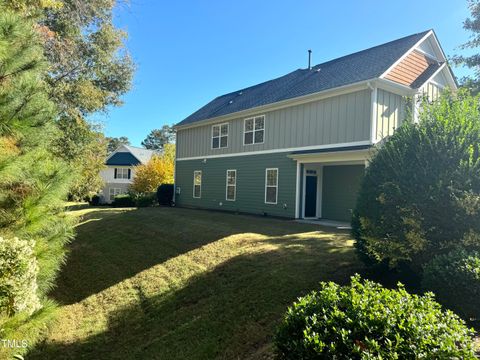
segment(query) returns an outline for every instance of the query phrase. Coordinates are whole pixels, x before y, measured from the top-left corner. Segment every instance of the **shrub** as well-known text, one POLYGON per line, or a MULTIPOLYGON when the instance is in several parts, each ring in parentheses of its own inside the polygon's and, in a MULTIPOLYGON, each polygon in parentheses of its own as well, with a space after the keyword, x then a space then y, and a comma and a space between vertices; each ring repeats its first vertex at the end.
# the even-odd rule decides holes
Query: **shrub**
POLYGON ((38 266, 34 250, 34 241, 29 241, 21 240, 17 238, 9 239, 0 237, 0 310, 10 316, 21 311, 30 314, 40 308, 40 302, 37 293, 38 288, 37 283, 38 266))
POLYGON ((157 192, 157 199, 159 204, 162 205, 169 206, 172 204, 174 192, 174 185, 172 184, 163 184, 158 187, 157 192))
POLYGON ((379 148, 366 170, 359 194, 352 224, 357 250, 365 257, 376 262, 385 262, 394 267, 403 262, 411 265, 419 273, 424 264, 437 254, 456 248, 461 243, 472 248, 480 247, 480 115, 478 107, 479 98, 474 98, 461 92, 457 95, 447 94, 433 104, 423 104, 419 124, 413 124, 407 121, 379 148))
POLYGON ((301 298, 289 308, 276 334, 275 343, 279 359, 406 359, 475 359, 473 348, 473 331, 467 328, 462 320, 451 311, 442 311, 440 305, 434 301, 432 293, 422 296, 410 295, 400 283, 398 290, 390 290, 368 280, 364 281, 357 275, 351 279, 351 285, 342 287, 334 283, 321 283, 321 289, 301 298))
POLYGON ((97 195, 93 195, 90 199, 89 204, 92 206, 98 206, 100 203, 100 197, 97 195))
POLYGON ((157 200, 156 198, 156 194, 154 193, 143 193, 145 194, 140 194, 135 197, 135 202, 137 207, 148 207, 156 205, 157 200))
POLYGON ((113 203, 112 201, 112 206, 115 207, 133 207, 136 205, 135 202, 134 198, 129 194, 123 194, 115 196, 113 203))
POLYGON ((463 249, 458 249, 444 255, 437 256, 424 267, 424 271, 422 284, 425 289, 434 292, 439 302, 450 308, 462 316, 467 319, 472 318, 480 319, 480 252, 469 252, 463 249))

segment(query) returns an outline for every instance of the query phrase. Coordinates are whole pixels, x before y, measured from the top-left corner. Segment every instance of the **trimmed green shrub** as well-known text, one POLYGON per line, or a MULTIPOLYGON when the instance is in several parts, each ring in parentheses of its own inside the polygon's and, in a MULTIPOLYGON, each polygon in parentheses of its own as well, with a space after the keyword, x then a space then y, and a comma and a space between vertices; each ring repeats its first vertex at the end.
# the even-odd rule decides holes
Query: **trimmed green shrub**
POLYGON ((114 201, 112 202, 112 206, 115 207, 132 207, 136 206, 135 199, 129 194, 121 194, 114 197, 114 201))
POLYGON ((38 289, 37 283, 38 267, 34 249, 35 243, 32 241, 27 241, 16 238, 7 239, 0 237, 0 311, 10 316, 20 312, 24 312, 30 315, 41 307, 37 293, 38 289))
POLYGON ((460 318, 451 311, 442 311, 441 306, 435 302, 431 293, 423 296, 410 295, 400 283, 398 290, 386 289, 376 283, 362 279, 357 275, 351 278, 351 285, 343 287, 331 282, 321 284, 321 289, 299 299, 288 310, 276 334, 275 341, 278 359, 448 359, 475 359, 473 348, 473 330, 468 329, 460 318))
POLYGON ((94 195, 90 198, 89 203, 92 206, 98 206, 100 203, 100 197, 98 195, 94 195))
POLYGON ((138 194, 135 198, 135 202, 137 207, 150 207, 156 205, 157 201, 156 193, 144 193, 142 194, 138 194))
POLYGON ((435 255, 449 251, 461 244, 471 249, 480 248, 480 122, 479 99, 461 92, 456 95, 446 94, 433 104, 424 103, 418 125, 407 121, 389 138, 380 146, 365 172, 352 222, 353 234, 356 239, 356 247, 362 256, 374 262, 384 262, 395 268, 400 263, 407 263, 418 272, 435 255))
POLYGON ((424 267, 424 271, 422 285, 426 290, 435 292, 438 301, 462 316, 466 319, 474 318, 480 320, 480 252, 475 251, 471 252, 462 249, 458 249, 444 255, 437 256, 424 267))
POLYGON ((158 187, 157 191, 157 195, 158 203, 161 205, 168 206, 172 205, 174 192, 174 185, 172 184, 163 184, 158 187))

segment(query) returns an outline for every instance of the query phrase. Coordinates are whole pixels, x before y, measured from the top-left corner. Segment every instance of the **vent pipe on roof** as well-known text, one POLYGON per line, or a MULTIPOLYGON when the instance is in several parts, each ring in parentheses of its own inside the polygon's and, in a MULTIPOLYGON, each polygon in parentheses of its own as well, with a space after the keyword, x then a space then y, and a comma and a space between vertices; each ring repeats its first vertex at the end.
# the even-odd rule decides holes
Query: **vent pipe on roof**
POLYGON ((308 70, 311 70, 311 57, 312 51, 310 48, 308 51, 308 70))

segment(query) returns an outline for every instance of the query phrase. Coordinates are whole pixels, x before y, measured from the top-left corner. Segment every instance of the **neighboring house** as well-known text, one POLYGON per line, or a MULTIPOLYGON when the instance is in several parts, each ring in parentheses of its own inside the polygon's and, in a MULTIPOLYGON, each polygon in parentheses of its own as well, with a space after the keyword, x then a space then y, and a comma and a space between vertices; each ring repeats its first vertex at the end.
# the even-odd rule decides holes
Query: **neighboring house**
POLYGON ((133 180, 135 173, 135 166, 147 163, 154 153, 154 151, 127 145, 122 145, 109 155, 106 161, 106 168, 102 170, 100 174, 105 184, 103 189, 101 192, 101 203, 111 203, 116 195, 127 193, 129 187, 133 180))
POLYGON ((279 78, 218 97, 176 125, 177 135, 176 182, 176 203, 180 206, 227 210, 292 218, 321 218, 349 222, 355 203, 358 189, 373 146, 394 132, 404 118, 409 105, 416 114, 418 101, 407 101, 408 97, 416 99, 423 94, 434 99, 444 87, 456 88, 456 82, 434 32, 429 30, 333 60, 305 69, 299 69, 279 78))

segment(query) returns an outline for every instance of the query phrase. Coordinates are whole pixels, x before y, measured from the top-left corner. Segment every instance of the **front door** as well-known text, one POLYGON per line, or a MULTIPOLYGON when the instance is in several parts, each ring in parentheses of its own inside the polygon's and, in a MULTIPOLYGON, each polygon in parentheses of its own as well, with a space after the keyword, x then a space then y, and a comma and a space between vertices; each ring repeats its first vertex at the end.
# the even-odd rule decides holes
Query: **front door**
POLYGON ((306 176, 305 197, 305 210, 304 217, 316 217, 317 201, 317 176, 308 175, 306 176))

